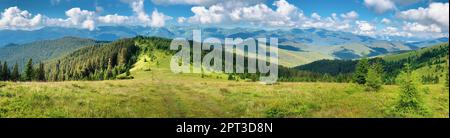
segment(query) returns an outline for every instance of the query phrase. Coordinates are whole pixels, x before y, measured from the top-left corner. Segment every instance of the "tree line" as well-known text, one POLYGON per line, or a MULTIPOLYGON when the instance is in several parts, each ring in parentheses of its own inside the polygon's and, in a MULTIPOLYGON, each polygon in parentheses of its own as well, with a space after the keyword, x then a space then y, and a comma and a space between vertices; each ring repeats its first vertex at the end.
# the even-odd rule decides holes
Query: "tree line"
POLYGON ((23 70, 29 59, 32 58, 34 62, 38 65, 39 61, 44 61, 54 59, 71 53, 83 47, 96 44, 97 43, 105 43, 96 40, 88 39, 73 37, 64 37, 59 39, 51 40, 46 40, 38 41, 22 44, 20 44, 8 47, 0 47, 0 58, 3 62, 7 61, 10 65, 11 68, 16 62, 19 66, 19 70, 23 70))
POLYGON ((9 66, 7 62, 6 61, 1 64, 0 65, 0 80, 3 81, 15 81, 13 82, 20 81, 46 81, 44 65, 44 63, 39 63, 37 68, 33 68, 33 60, 30 58, 28 62, 25 66, 24 72, 20 72, 18 62, 17 64, 16 62, 11 71, 9 66))
POLYGON ((33 64, 33 59, 30 58, 26 65, 23 68, 23 72, 19 72, 19 66, 17 63, 13 66, 11 71, 7 61, 0 65, 0 81, 58 81, 81 80, 102 80, 123 79, 127 79, 131 78, 129 70, 136 61, 139 50, 139 47, 135 46, 133 39, 123 39, 117 41, 105 44, 96 44, 92 46, 88 46, 80 49, 64 57, 43 63, 33 64))

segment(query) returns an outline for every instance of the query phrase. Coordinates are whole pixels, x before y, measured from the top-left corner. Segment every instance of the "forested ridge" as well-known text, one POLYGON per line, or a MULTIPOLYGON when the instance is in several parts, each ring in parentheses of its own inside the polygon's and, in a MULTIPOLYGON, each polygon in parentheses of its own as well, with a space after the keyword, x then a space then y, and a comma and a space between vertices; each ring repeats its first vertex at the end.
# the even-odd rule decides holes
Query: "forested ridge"
POLYGON ((49 60, 62 57, 71 53, 83 47, 105 42, 98 41, 90 39, 79 38, 75 37, 63 37, 63 38, 52 40, 47 40, 39 41, 23 44, 10 44, 4 47, 0 47, 0 61, 5 61, 12 65, 16 63, 19 65, 19 70, 23 71, 22 67, 27 63, 30 58, 33 59, 33 63, 36 64, 49 60))
POLYGON ((91 46, 86 47, 76 51, 62 58, 51 61, 46 64, 47 72, 46 79, 53 81, 78 80, 103 80, 114 79, 118 76, 125 73, 124 77, 129 76, 128 70, 130 69, 135 62, 140 48, 136 46, 133 39, 122 39, 108 44, 98 44, 91 46))

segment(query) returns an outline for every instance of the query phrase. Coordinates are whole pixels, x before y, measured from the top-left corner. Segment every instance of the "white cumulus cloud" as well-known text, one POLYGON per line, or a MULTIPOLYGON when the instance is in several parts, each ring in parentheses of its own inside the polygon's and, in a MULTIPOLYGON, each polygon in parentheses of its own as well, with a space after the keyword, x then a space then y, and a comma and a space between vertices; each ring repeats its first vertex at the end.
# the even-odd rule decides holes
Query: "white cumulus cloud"
POLYGON ((1 13, 0 20, 0 29, 10 29, 14 30, 19 29, 28 30, 35 29, 42 26, 43 15, 39 14, 33 16, 32 14, 25 10, 22 10, 17 7, 11 7, 6 9, 1 13))
POLYGON ((379 34, 379 35, 386 36, 396 36, 405 37, 409 37, 413 36, 412 33, 401 30, 399 28, 391 26, 389 26, 384 28, 383 28, 379 34))
POLYGON ((165 26, 166 19, 167 20, 169 20, 173 18, 169 16, 167 16, 164 14, 155 9, 152 13, 150 26, 153 27, 161 27, 165 26))
POLYGON ((341 17, 345 19, 354 20, 358 18, 359 16, 359 14, 358 13, 354 11, 350 11, 350 12, 343 14, 341 14, 341 17))
POLYGON ((112 14, 114 15, 110 15, 102 16, 98 17, 99 22, 106 24, 112 25, 117 24, 124 24, 128 22, 129 21, 129 17, 127 16, 123 16, 116 14, 112 14))
POLYGON ((362 35, 372 36, 376 35, 375 32, 376 28, 377 27, 372 24, 366 21, 356 21, 357 27, 355 31, 354 32, 354 33, 362 35))
POLYGON ((244 22, 257 25, 284 26, 290 26, 294 25, 293 20, 297 20, 303 16, 302 11, 299 11, 297 7, 289 3, 285 0, 279 0, 272 3, 277 9, 272 9, 264 3, 259 3, 254 5, 242 4, 238 4, 234 6, 230 6, 230 1, 226 1, 209 6, 194 6, 191 10, 194 14, 194 16, 188 17, 186 19, 189 23, 196 24, 196 23, 205 24, 219 24, 227 22, 228 23, 235 23, 244 22))
POLYGON ((321 20, 321 16, 317 13, 315 12, 311 14, 311 17, 316 20, 321 20))
POLYGON ((191 10, 194 16, 188 17, 178 17, 178 23, 203 24, 215 24, 219 25, 224 24, 237 24, 242 23, 260 26, 279 27, 288 27, 311 28, 322 28, 331 30, 348 31, 353 31, 352 29, 354 22, 360 15, 355 11, 351 11, 347 13, 343 13, 338 16, 335 12, 328 17, 323 17, 317 13, 312 13, 309 17, 304 15, 303 11, 294 5, 285 0, 277 0, 272 4, 274 8, 270 7, 264 3, 259 3, 252 5, 246 5, 240 4, 234 7, 226 6, 228 2, 217 3, 210 6, 194 6, 191 10))
POLYGON ((396 9, 395 3, 393 1, 389 0, 364 0, 364 4, 369 8, 373 9, 375 12, 380 13, 384 13, 384 12, 396 9))
POLYGON ((381 23, 386 24, 390 24, 391 22, 391 20, 386 18, 383 18, 381 21, 381 23))
POLYGON ((173 5, 178 4, 195 5, 209 5, 219 2, 219 0, 152 0, 153 3, 161 5, 173 5))
POLYGON ((196 7, 192 7, 191 10, 195 15, 191 17, 188 19, 190 23, 213 24, 211 23, 220 23, 224 21, 226 17, 224 7, 220 5, 214 5, 210 7, 209 8, 208 10, 207 8, 202 6, 196 7))
POLYGON ((159 12, 155 9, 152 13, 152 14, 150 17, 145 11, 144 4, 144 0, 128 0, 125 2, 128 2, 136 15, 136 16, 138 23, 144 26, 159 27, 161 27, 165 25, 165 21, 168 20, 170 20, 172 17, 164 15, 164 14, 159 12))
POLYGON ((449 21, 449 3, 431 3, 427 8, 423 8, 421 7, 417 9, 412 9, 400 12, 397 16, 403 19, 417 22, 421 24, 430 25, 439 25, 441 29, 442 30, 446 30, 448 33, 449 21))
MULTIPOLYGON (((227 3, 223 6, 231 7, 232 6, 240 6, 238 7, 252 5, 264 2, 266 0, 152 0, 153 3, 159 5, 180 5, 178 4, 185 5, 206 6, 209 6, 221 3, 227 3)), ((127 0, 122 0, 125 1, 127 0)))
POLYGON ((438 26, 434 24, 428 25, 424 25, 416 22, 412 23, 407 22, 403 27, 403 30, 407 31, 416 32, 431 32, 438 33, 442 32, 441 28, 438 26))
POLYGON ((145 12, 144 7, 144 0, 123 0, 123 2, 127 2, 130 6, 134 14, 135 15, 129 16, 125 16, 116 14, 104 15, 99 15, 102 10, 97 7, 95 11, 91 11, 75 7, 65 11, 66 18, 54 18, 48 17, 44 15, 38 14, 33 16, 32 14, 25 10, 22 10, 17 7, 12 7, 8 8, 1 12, 0 21, 0 29, 19 30, 35 30, 43 27, 50 26, 54 26, 72 28, 78 28, 91 30, 95 30, 97 26, 112 25, 132 25, 150 27, 161 27, 165 26, 167 20, 171 20, 171 17, 164 14, 155 9, 153 11, 150 15, 145 12))
MULTIPOLYGON (((303 11, 295 5, 290 3, 286 0, 276 0, 269 4, 266 0, 152 0, 153 3, 166 5, 180 4, 192 6, 191 11, 193 16, 176 18, 176 22, 180 24, 200 24, 217 25, 221 26, 226 25, 238 25, 242 24, 249 25, 256 27, 272 27, 277 28, 281 27, 294 28, 320 28, 329 30, 349 32, 356 34, 376 37, 389 36, 418 37, 437 37, 448 36, 449 16, 448 10, 449 4, 445 3, 432 2, 427 7, 423 8, 422 7, 403 11, 398 11, 393 18, 390 16, 384 16, 385 18, 362 21, 358 19, 360 15, 356 11, 350 10, 344 13, 333 13, 330 15, 320 15, 314 11, 311 15, 305 15, 303 11)), ((22 10, 17 7, 10 7, 3 10, 0 17, 0 30, 4 29, 17 30, 33 30, 48 26, 56 26, 94 30, 99 26, 114 25, 156 27, 161 27, 165 26, 167 21, 173 19, 154 8, 151 13, 145 9, 144 0, 120 0, 129 6, 133 14, 128 16, 116 14, 103 15, 104 8, 95 5, 95 10, 91 11, 75 7, 65 11, 66 18, 53 18, 38 14, 32 14, 25 10, 22 10)), ((364 0, 364 5, 378 13, 382 13, 393 10, 397 10, 395 4, 401 5, 415 3, 419 0, 409 0, 409 2, 403 2, 399 0, 364 0)))
POLYGON ((80 26, 83 28, 91 30, 95 29, 95 12, 86 10, 81 10, 81 9, 77 7, 78 8, 73 8, 67 11, 66 12, 66 16, 68 16, 68 20, 70 24, 70 26, 80 26))

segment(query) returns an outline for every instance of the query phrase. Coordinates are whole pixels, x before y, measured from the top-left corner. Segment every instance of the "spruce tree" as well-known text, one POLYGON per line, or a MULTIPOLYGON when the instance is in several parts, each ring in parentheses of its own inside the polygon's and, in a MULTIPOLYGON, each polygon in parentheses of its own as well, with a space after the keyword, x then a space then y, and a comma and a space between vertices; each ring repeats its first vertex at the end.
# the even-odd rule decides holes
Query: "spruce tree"
POLYGON ((378 62, 375 63, 373 63, 368 70, 366 81, 367 90, 372 91, 377 91, 382 88, 381 87, 383 83, 383 81, 382 79, 384 75, 384 70, 382 64, 378 62))
POLYGON ((19 81, 20 80, 20 76, 18 64, 17 62, 14 66, 13 71, 11 76, 11 80, 14 81, 19 81))
POLYGON ((58 60, 55 66, 54 74, 53 77, 53 81, 59 81, 60 67, 60 62, 62 61, 58 60))
POLYGON ((423 103, 423 100, 420 93, 419 87, 419 83, 418 83, 416 78, 413 77, 411 66, 410 64, 405 64, 405 67, 398 79, 398 83, 400 86, 400 98, 396 106, 395 107, 396 112, 402 114, 400 115, 409 114, 419 114, 423 115, 426 113, 426 109, 423 103))
POLYGON ((30 58, 27 64, 26 63, 25 72, 25 78, 23 78, 27 81, 32 81, 34 77, 34 72, 32 59, 30 58))
POLYGON ((369 68, 368 71, 366 83, 367 90, 372 91, 377 91, 381 88, 382 82, 381 78, 379 74, 375 69, 371 68, 369 68))
POLYGON ((369 66, 368 59, 366 58, 361 59, 358 63, 357 63, 355 72, 353 76, 353 81, 356 83, 361 84, 365 84, 366 82, 367 75, 369 66))
POLYGON ((10 78, 10 71, 8 67, 6 60, 3 65, 3 69, 2 70, 3 76, 2 77, 4 81, 8 81, 10 78))
POLYGON ((45 71, 44 64, 42 63, 40 63, 38 69, 36 71, 36 79, 39 81, 43 81, 47 80, 45 78, 45 71))

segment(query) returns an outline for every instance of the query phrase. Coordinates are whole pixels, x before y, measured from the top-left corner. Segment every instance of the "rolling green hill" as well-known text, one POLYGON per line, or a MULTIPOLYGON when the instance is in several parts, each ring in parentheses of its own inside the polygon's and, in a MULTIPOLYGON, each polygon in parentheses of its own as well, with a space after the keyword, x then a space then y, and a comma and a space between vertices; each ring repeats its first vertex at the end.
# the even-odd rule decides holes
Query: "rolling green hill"
MULTIPOLYGON (((429 76, 435 78, 437 77, 442 79, 443 69, 444 64, 448 59, 448 54, 449 48, 448 43, 444 43, 436 45, 411 51, 406 51, 398 53, 381 56, 376 57, 369 60, 371 62, 381 62, 384 66, 385 71, 386 75, 386 79, 387 83, 394 83, 396 77, 400 72, 403 68, 405 63, 411 63, 413 70, 422 70, 419 72, 423 72, 426 74, 419 73, 419 78, 427 78, 422 75, 429 76)), ((357 60, 321 60, 300 66, 294 68, 296 69, 316 73, 335 75, 339 74, 352 73, 354 72, 355 66, 357 64, 357 60)))
POLYGON ((448 57, 448 43, 444 43, 440 44, 411 51, 406 51, 394 54, 389 54, 381 57, 385 60, 389 62, 399 61, 409 59, 418 59, 420 63, 425 63, 426 61, 433 60, 443 59, 446 57, 446 53, 448 57))

